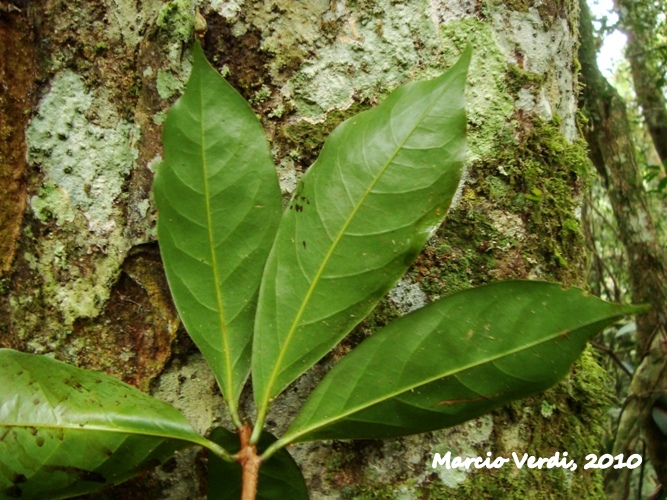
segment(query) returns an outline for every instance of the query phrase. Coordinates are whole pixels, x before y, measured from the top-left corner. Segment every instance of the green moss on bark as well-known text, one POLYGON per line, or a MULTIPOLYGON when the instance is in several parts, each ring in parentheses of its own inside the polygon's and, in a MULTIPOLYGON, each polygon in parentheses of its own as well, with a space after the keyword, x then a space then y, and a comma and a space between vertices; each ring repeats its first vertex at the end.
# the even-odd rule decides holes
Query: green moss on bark
POLYGON ((186 43, 190 42, 194 28, 195 9, 193 0, 172 0, 165 3, 160 10, 156 23, 171 39, 180 41, 186 43))

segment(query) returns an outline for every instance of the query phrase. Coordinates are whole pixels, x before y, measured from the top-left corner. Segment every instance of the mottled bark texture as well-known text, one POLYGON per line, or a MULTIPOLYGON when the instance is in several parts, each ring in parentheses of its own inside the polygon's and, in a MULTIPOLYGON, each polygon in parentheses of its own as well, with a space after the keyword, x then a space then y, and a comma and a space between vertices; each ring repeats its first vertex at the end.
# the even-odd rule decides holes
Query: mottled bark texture
MULTIPOLYGON (((667 331, 667 257, 659 242, 635 154, 635 149, 623 100, 601 74, 597 66, 590 14, 584 0, 582 1, 580 57, 584 87, 581 104, 588 120, 585 132, 593 162, 604 181, 619 230, 620 239, 627 253, 632 299, 634 303, 651 304, 650 312, 637 317, 637 339, 640 364, 634 374, 627 402, 623 409, 613 450, 614 455, 622 453, 626 456, 639 451, 638 440, 643 438, 647 444, 648 454, 662 484, 667 486, 667 440, 653 420, 651 411, 657 398, 667 393, 667 362, 665 338, 667 331)), ((611 469, 606 480, 606 490, 616 498, 622 498, 628 495, 630 485, 628 469, 611 469)))
MULTIPOLYGON (((1 222, 0 345, 46 354, 84 367, 102 370, 176 404, 202 433, 223 422, 222 402, 211 374, 181 328, 166 287, 154 231, 155 210, 150 193, 154 165, 161 159, 160 131, 164 113, 181 92, 190 68, 190 46, 196 30, 203 39, 206 55, 252 105, 266 128, 286 197, 319 152, 325 137, 340 121, 375 104, 392 89, 406 81, 434 76, 453 63, 468 42, 474 49, 467 90, 469 141, 466 181, 444 227, 431 240, 405 279, 327 359, 279 397, 268 419, 269 432, 281 435, 306 395, 327 368, 367 335, 400 314, 445 294, 496 279, 535 278, 582 285, 586 260, 577 213, 588 162, 576 125, 576 56, 578 4, 573 0, 555 2, 483 0, 316 0, 298 3, 291 0, 48 0, 0 2, 2 121, 2 168, 1 222)), ((479 498, 493 496, 561 496, 564 487, 574 499, 601 496, 601 480, 595 471, 579 469, 571 476, 561 470, 515 469, 464 471, 430 467, 434 453, 477 456, 531 453, 543 457, 562 450, 578 461, 597 449, 608 398, 603 373, 588 352, 567 381, 550 391, 457 428, 399 440, 321 443, 291 447, 316 498, 367 495, 378 497, 479 498)), ((108 494, 108 498, 200 498, 205 490, 205 465, 194 449, 108 494)))
POLYGON ((667 167, 667 102, 664 95, 665 84, 664 65, 661 69, 659 62, 662 55, 664 59, 665 48, 657 33, 657 29, 659 21, 658 17, 664 15, 664 6, 655 2, 642 2, 635 0, 615 0, 620 16, 621 29, 627 36, 626 56, 630 64, 634 89, 637 97, 637 101, 642 111, 646 126, 661 161, 667 167))
POLYGON ((0 2, 0 194, 0 272, 0 279, 4 277, 11 265, 22 220, 26 196, 26 149, 24 131, 29 119, 28 111, 33 107, 36 71, 35 62, 35 42, 31 25, 26 12, 11 4, 0 2))

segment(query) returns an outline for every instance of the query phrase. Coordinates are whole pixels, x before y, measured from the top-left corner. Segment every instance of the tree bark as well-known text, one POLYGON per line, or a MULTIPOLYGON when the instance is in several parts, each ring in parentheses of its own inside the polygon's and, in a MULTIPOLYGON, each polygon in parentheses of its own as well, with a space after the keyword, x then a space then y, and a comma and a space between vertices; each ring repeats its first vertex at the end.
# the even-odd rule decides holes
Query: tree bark
POLYGON ((661 71, 658 64, 659 58, 657 32, 658 16, 665 13, 658 6, 648 2, 640 2, 625 0, 616 0, 622 29, 627 36, 626 56, 630 64, 635 92, 648 130, 655 148, 667 173, 667 103, 663 92, 665 87, 665 76, 661 71))
POLYGON ((0 190, 3 194, 0 200, 0 278, 8 271, 12 263, 25 206, 25 190, 27 163, 25 157, 26 151, 23 130, 27 124, 29 117, 25 112, 34 105, 35 72, 35 42, 27 13, 11 4, 0 3, 0 118, 0 190))
MULTIPOLYGON (((151 198, 152 168, 161 157, 160 131, 165 112, 180 94, 190 68, 190 47, 195 31, 202 37, 206 55, 252 105, 266 129, 286 197, 315 158, 326 136, 343 120, 375 104, 392 89, 406 81, 433 77, 452 64, 468 42, 475 48, 468 83, 469 148, 466 180, 443 228, 437 232, 399 287, 320 365, 279 398, 268 418, 269 431, 280 436, 323 371, 365 337, 398 315, 445 294, 497 279, 534 278, 583 285, 586 257, 577 214, 587 169, 586 152, 576 133, 576 57, 578 5, 573 1, 382 0, 293 2, 286 0, 142 0, 49 0, 42 2, 15 0, 0 15, 3 27, 25 24, 24 54, 10 64, 26 63, 28 78, 7 70, 0 76, 15 95, 28 95, 7 116, 18 145, 28 145, 12 164, 12 176, 25 171, 26 181, 17 183, 17 200, 26 199, 26 206, 1 207, 0 221, 15 221, 7 248, 1 248, 7 267, 0 284, 0 345, 49 355, 88 368, 102 370, 176 404, 202 433, 223 422, 222 405, 211 374, 181 328, 164 279, 154 229, 156 214, 151 198)), ((399 440, 302 445, 291 448, 314 495, 398 495, 466 498, 504 491, 513 495, 561 492, 565 481, 573 497, 600 496, 602 483, 596 471, 579 469, 573 477, 532 469, 465 472, 430 468, 434 452, 483 457, 490 450, 508 457, 514 452, 545 456, 564 451, 580 462, 597 447, 608 401, 601 371, 588 353, 573 370, 570 380, 543 394, 454 429, 399 440)), ((205 489, 205 467, 194 450, 107 494, 127 498, 201 498, 205 489)), ((7 46, 18 47, 17 37, 7 46)))
MULTIPOLYGON (((638 166, 624 102, 617 92, 604 78, 597 67, 590 14, 584 0, 581 0, 581 45, 579 50, 584 87, 581 105, 589 121, 585 129, 586 138, 590 147, 592 160, 604 181, 627 256, 633 303, 651 304, 650 312, 637 317, 637 335, 639 366, 634 375, 628 399, 622 414, 612 454, 623 453, 626 457, 636 452, 640 431, 647 443, 651 462, 663 484, 667 484, 667 465, 663 454, 667 441, 658 429, 650 414, 657 397, 667 392, 665 336, 667 321, 667 258, 658 239, 643 182, 638 166)), ((615 497, 628 496, 630 471, 626 469, 612 469, 607 477, 607 491, 615 497)))

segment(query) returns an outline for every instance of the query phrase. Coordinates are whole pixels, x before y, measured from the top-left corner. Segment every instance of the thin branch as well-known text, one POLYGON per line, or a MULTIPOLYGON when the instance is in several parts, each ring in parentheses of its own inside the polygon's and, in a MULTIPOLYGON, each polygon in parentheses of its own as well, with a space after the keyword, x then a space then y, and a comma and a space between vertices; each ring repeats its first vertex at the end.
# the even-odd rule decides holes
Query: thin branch
POLYGON ((241 500, 255 500, 257 493, 257 488, 259 476, 259 471, 262 461, 261 457, 257 453, 256 445, 250 444, 251 437, 253 429, 248 423, 242 425, 238 430, 241 443, 241 449, 238 454, 238 460, 242 467, 242 489, 241 500))
POLYGON ((593 343, 591 341, 591 345, 598 350, 603 352, 609 356, 630 378, 634 375, 611 348, 603 344, 593 343))

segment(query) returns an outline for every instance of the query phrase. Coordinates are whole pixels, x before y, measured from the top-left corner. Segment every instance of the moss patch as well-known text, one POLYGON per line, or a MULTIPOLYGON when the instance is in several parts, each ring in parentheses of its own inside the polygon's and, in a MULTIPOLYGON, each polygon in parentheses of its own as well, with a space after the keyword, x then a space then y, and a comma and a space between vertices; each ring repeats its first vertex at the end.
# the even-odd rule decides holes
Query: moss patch
POLYGON ((171 39, 180 41, 185 43, 190 42, 194 28, 195 10, 193 0, 171 0, 163 5, 159 13, 156 23, 171 39))
MULTIPOLYGON (((522 129, 514 148, 501 149, 497 157, 486 165, 486 170, 495 171, 495 177, 502 180, 510 187, 512 192, 498 200, 499 205, 520 214, 525 223, 528 236, 525 247, 532 247, 531 252, 525 254, 527 258, 534 258, 543 265, 540 271, 534 273, 539 277, 553 278, 568 284, 581 282, 585 260, 583 239, 581 235, 580 222, 576 215, 587 173, 588 161, 586 146, 581 139, 570 145, 560 133, 560 124, 557 119, 549 122, 533 119, 522 124, 522 129)), ((481 183, 480 195, 488 193, 488 187, 481 183)))
POLYGON ((486 483, 482 480, 463 485, 461 498, 471 495, 485 497, 495 492, 510 491, 517 498, 562 498, 564 486, 569 498, 604 498, 601 477, 596 470, 583 470, 585 455, 597 451, 604 432, 603 423, 611 400, 610 393, 606 385, 607 377, 589 349, 582 356, 572 370, 567 380, 541 395, 513 404, 496 418, 497 429, 503 429, 497 438, 501 446, 497 453, 510 456, 512 451, 538 456, 551 456, 557 451, 567 451, 569 459, 575 460, 578 466, 577 471, 526 469, 520 470, 513 466, 500 469, 501 474, 486 483), (518 428, 519 433, 505 432, 510 426, 502 424, 504 420, 518 428), (551 407, 551 415, 543 416, 544 405, 551 407))
MULTIPOLYGON (((207 19, 208 28, 205 38, 205 50, 210 61, 218 68, 227 68, 229 72, 226 78, 243 96, 246 100, 250 100, 255 92, 260 89, 262 85, 271 83, 268 77, 268 65, 271 59, 269 55, 261 50, 261 31, 255 28, 250 27, 246 29, 242 36, 234 36, 233 25, 220 15, 210 15, 207 19)), ((274 90, 271 86, 268 90, 274 90)))
POLYGON ((513 133, 507 132, 498 139, 507 143, 497 148, 496 156, 472 165, 469 173, 471 181, 465 186, 459 204, 448 216, 445 225, 429 243, 414 267, 422 287, 433 298, 494 279, 535 278, 559 281, 568 284, 581 284, 586 259, 579 219, 575 215, 585 181, 588 162, 585 145, 580 141, 570 144, 561 135, 558 121, 546 122, 535 119, 521 123, 515 120, 513 133))
POLYGON ((543 82, 543 77, 539 74, 526 71, 516 64, 510 64, 507 66, 506 85, 506 89, 514 95, 517 95, 522 88, 530 88, 534 89, 539 87, 543 82))
POLYGON ((356 103, 344 110, 333 110, 327 114, 324 122, 314 124, 305 120, 286 124, 282 126, 280 135, 275 139, 283 151, 292 152, 292 156, 304 170, 315 161, 325 141, 334 129, 345 120, 371 107, 369 103, 356 103))
POLYGON ((505 79, 507 71, 504 53, 498 45, 492 28, 489 24, 473 19, 465 19, 447 24, 441 28, 441 34, 444 58, 448 65, 452 65, 466 45, 470 43, 474 49, 466 89, 466 103, 468 118, 468 162, 473 162, 490 154, 497 145, 497 138, 504 129, 509 118, 514 110, 513 98, 507 91, 505 79))

